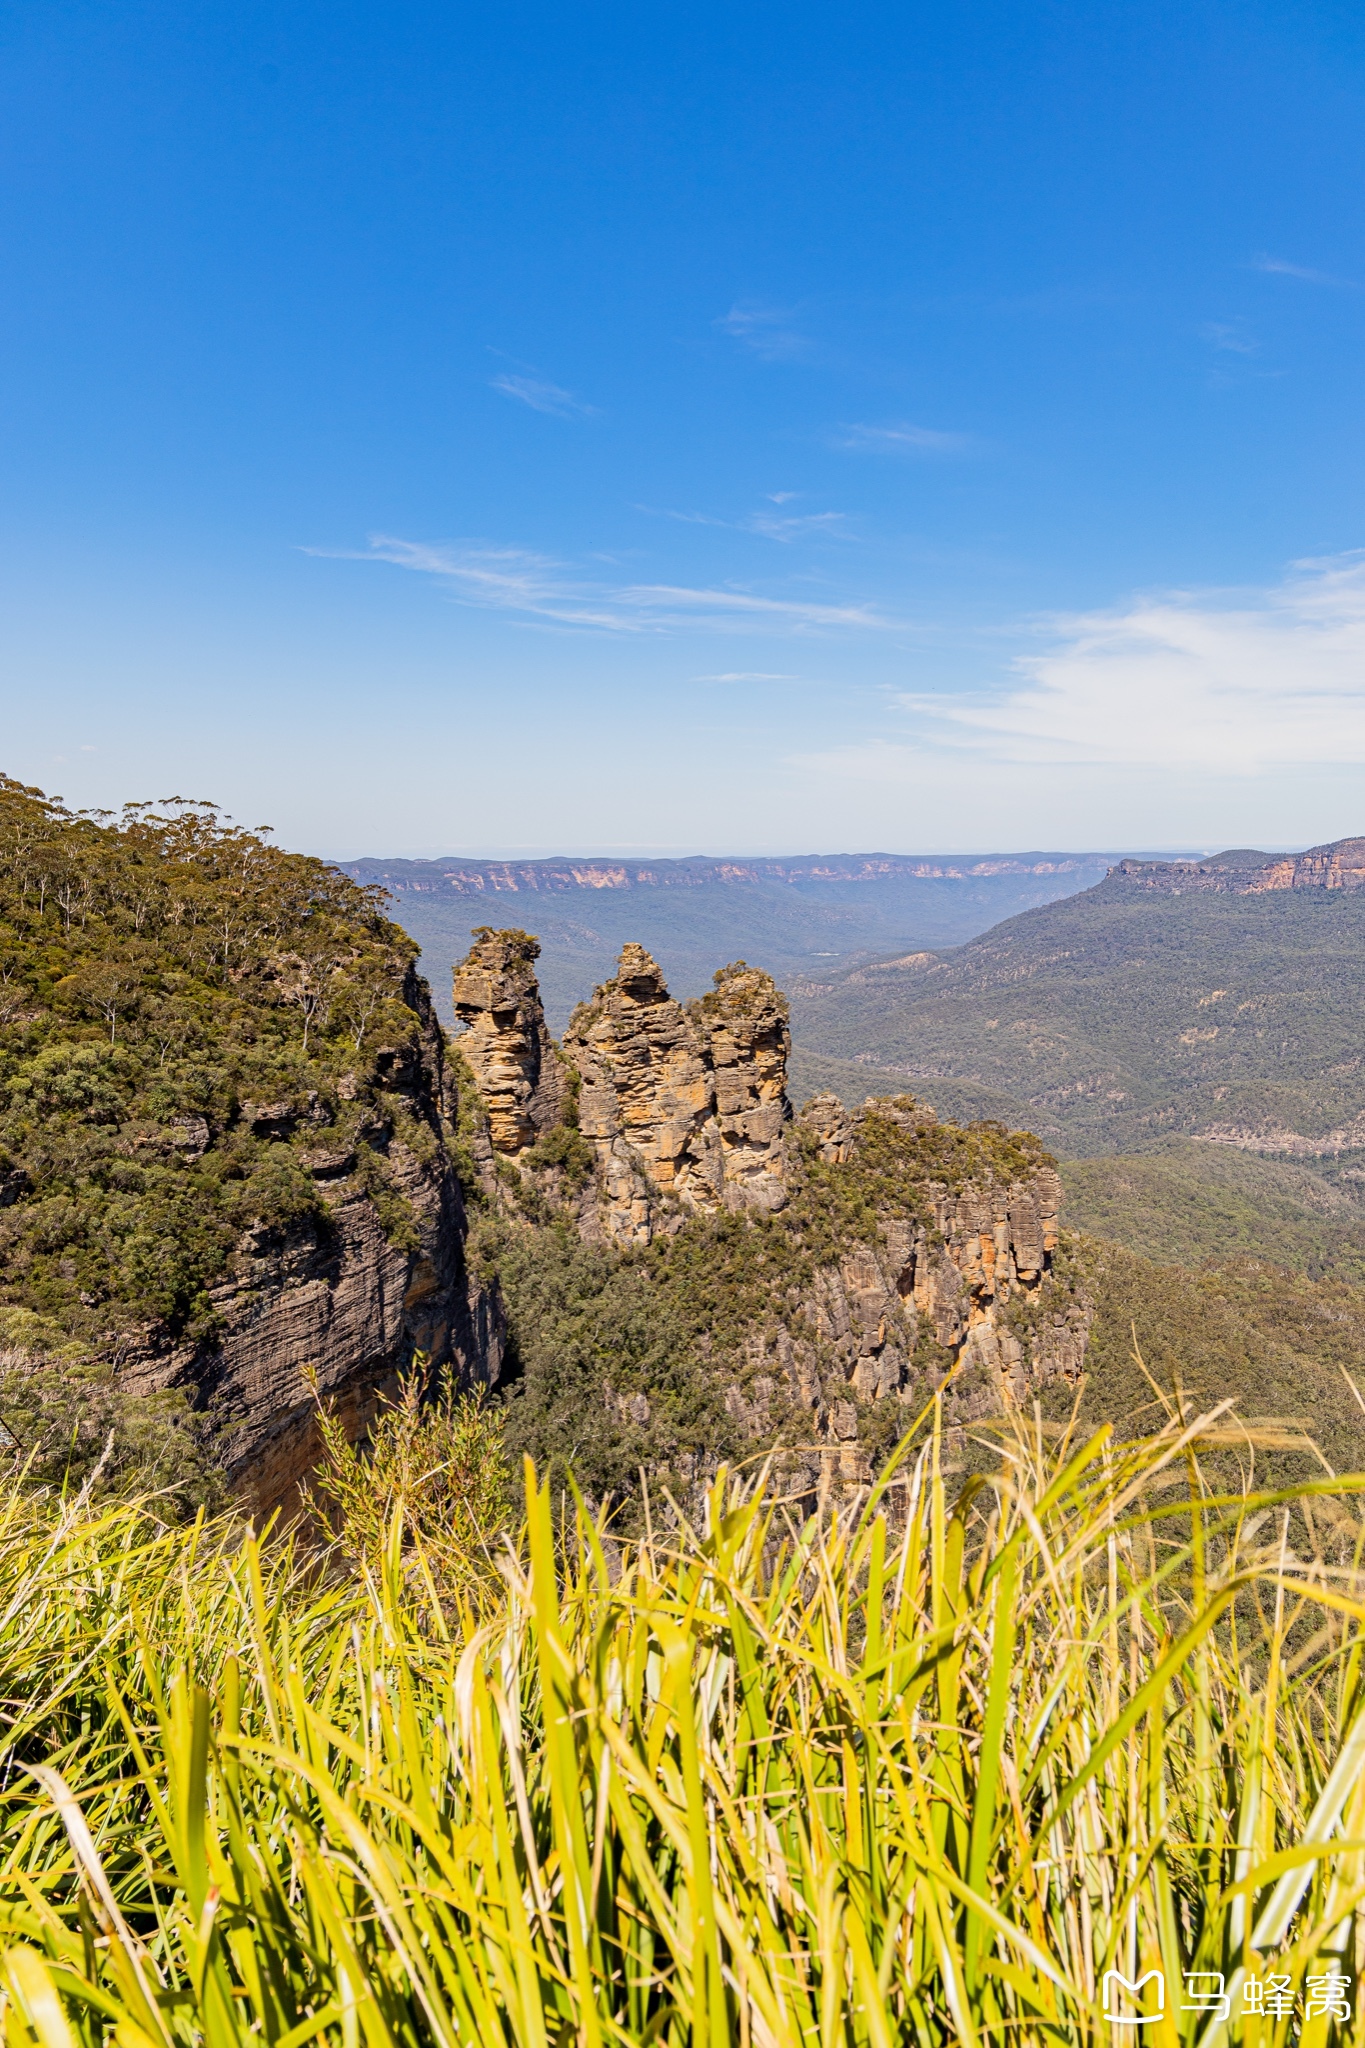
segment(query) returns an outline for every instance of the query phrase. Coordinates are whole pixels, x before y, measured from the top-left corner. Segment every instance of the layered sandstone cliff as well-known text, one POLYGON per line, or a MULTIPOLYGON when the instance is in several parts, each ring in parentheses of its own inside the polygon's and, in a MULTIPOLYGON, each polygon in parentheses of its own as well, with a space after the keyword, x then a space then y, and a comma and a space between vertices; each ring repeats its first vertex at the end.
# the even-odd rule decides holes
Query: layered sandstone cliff
MULTIPOLYGON (((440 1034, 425 987, 413 973, 403 995, 422 1023, 419 1039, 374 1055, 375 1100, 365 1105, 322 1101, 241 1105, 239 1123, 300 1153, 322 1199, 318 1212, 285 1226, 255 1225, 244 1233, 224 1278, 210 1290, 215 1332, 197 1343, 175 1343, 160 1326, 121 1346, 120 1369, 132 1391, 178 1386, 214 1418, 220 1455, 235 1491, 257 1512, 292 1506, 319 1453, 317 1397, 334 1405, 352 1435, 359 1435, 418 1352, 432 1371, 464 1385, 497 1383, 506 1335, 497 1292, 471 1274, 466 1259, 467 1216, 448 1144, 456 1107, 440 1034)), ((205 1148, 216 1138, 201 1118, 193 1140, 205 1148)))
POLYGON ((1110 874, 1130 886, 1150 892, 1172 894, 1189 892, 1251 894, 1293 889, 1351 890, 1365 885, 1365 838, 1350 838, 1306 850, 1300 854, 1268 855, 1257 852, 1229 853, 1204 862, 1160 862, 1120 861, 1110 874))

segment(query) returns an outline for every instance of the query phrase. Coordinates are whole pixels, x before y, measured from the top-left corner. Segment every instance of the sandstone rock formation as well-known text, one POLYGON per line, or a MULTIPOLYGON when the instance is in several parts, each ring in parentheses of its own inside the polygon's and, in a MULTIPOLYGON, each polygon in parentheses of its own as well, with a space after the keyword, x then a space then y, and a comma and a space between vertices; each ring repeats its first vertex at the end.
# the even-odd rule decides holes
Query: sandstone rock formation
POLYGON ((669 996, 658 965, 642 947, 629 943, 622 952, 617 975, 574 1013, 564 1042, 566 1056, 581 1078, 580 1131, 597 1153, 601 1179, 600 1218, 605 1235, 620 1243, 647 1244, 670 1203, 675 1213, 732 1208, 777 1209, 785 1199, 783 1131, 791 1113, 786 1094, 786 1064, 790 1043, 785 1004, 768 975, 741 962, 718 972, 712 992, 686 1010, 669 996))
POLYGON ((702 1038, 682 1006, 670 997, 657 964, 641 946, 628 944, 621 954, 617 976, 575 1012, 564 1040, 565 1054, 581 1078, 578 1127, 596 1152, 601 1182, 601 1213, 606 1234, 620 1243, 649 1243, 662 1195, 682 1208, 718 1207, 724 1178, 716 1117, 714 1080, 702 1038))
MULTIPOLYGON (((876 1241, 852 1244, 817 1274, 795 1317, 756 1334, 750 1345, 750 1370, 777 1372, 824 1432, 835 1438, 856 1439, 858 1404, 890 1396, 919 1405, 952 1368, 949 1419, 959 1422, 995 1412, 1057 1378, 1074 1381, 1081 1370, 1087 1332, 1084 1305, 1059 1298, 1039 1317, 1058 1234, 1061 1187, 1050 1164, 1008 1182, 986 1175, 955 1190, 928 1181, 921 1191, 927 1213, 917 1220, 904 1214, 883 1216, 876 1241), (932 1384, 914 1366, 925 1337, 940 1360, 932 1384)), ((923 1105, 873 1099, 853 1114, 827 1095, 808 1103, 797 1121, 827 1163, 847 1163, 874 1120, 897 1123, 933 1121, 923 1105)))
POLYGON ((417 1350, 458 1384, 496 1383, 501 1370, 505 1332, 497 1293, 472 1277, 465 1262, 466 1221, 460 1187, 446 1147, 450 1093, 440 1033, 424 986, 413 973, 404 997, 423 1022, 420 1042, 376 1056, 385 1097, 402 1106, 396 1117, 369 1108, 342 1134, 315 1095, 300 1104, 244 1105, 239 1120, 275 1136, 304 1129, 309 1141, 303 1157, 326 1203, 325 1215, 285 1227, 256 1226, 243 1234, 227 1276, 210 1291, 218 1327, 212 1339, 175 1345, 160 1329, 122 1347, 119 1366, 131 1391, 182 1386, 197 1408, 211 1408, 220 1430, 219 1451, 234 1489, 256 1513, 292 1506, 319 1453, 315 1393, 334 1403, 352 1436, 360 1434, 417 1350), (363 1153, 383 1157, 391 1195, 403 1205, 405 1231, 387 1233, 365 1175, 363 1153))
MULTIPOLYGON (((696 1216, 731 1210, 777 1219, 788 1235, 765 1239, 770 1275, 740 1357, 716 1358, 730 1414, 750 1438, 805 1436, 823 1479, 866 1480, 868 1409, 887 1400, 915 1413, 944 1384, 946 1420, 957 1431, 1058 1379, 1075 1382, 1084 1358, 1089 1307, 1052 1278, 1061 1188, 1055 1169, 1035 1141, 985 1129, 976 1139, 939 1127, 931 1111, 907 1097, 871 1100, 854 1112, 831 1094, 814 1098, 793 1125, 785 1084, 790 1039, 785 1003, 767 974, 740 961, 718 972, 706 997, 683 1006, 670 996, 657 962, 636 943, 622 950, 617 974, 573 1014, 562 1052, 572 1081, 555 1102, 577 1127, 572 1135, 592 1178, 571 1194, 552 1163, 563 1149, 550 1142, 531 1155, 526 1134, 547 1134, 542 1078, 549 1068, 532 965, 535 945, 519 933, 484 933, 455 976, 457 1002, 469 1028, 461 1042, 486 1089, 493 1147, 570 1210, 583 1237, 638 1249, 696 1216), (821 1204, 850 1218, 826 1229, 821 1204)), ((643 1428, 650 1422, 649 1390, 609 1394, 613 1412, 643 1428)), ((489 1193, 517 1215, 526 1207, 494 1177, 489 1193)))
POLYGON ((458 1047, 473 1071, 486 1110, 493 1149, 514 1159, 562 1119, 564 1085, 562 1073, 544 1018, 534 968, 540 950, 537 941, 522 931, 479 928, 474 947, 455 970, 453 992, 456 1015, 465 1028, 458 1047))
POLYGON ((740 961, 718 972, 706 997, 685 1007, 670 997, 657 962, 637 943, 624 947, 616 975, 573 1014, 560 1059, 546 1030, 534 970, 539 945, 524 932, 484 929, 454 975, 454 1002, 465 1029, 458 1043, 483 1096, 492 1151, 511 1160, 524 1160, 538 1140, 570 1118, 594 1157, 595 1181, 581 1208, 585 1231, 620 1244, 646 1245, 665 1218, 726 1207, 774 1210, 785 1200, 783 1134, 791 1113, 785 1090, 790 1038, 785 1005, 769 975, 740 961))
POLYGON ((1291 889, 1352 889, 1365 886, 1365 838, 1350 838, 1309 849, 1296 855, 1269 855, 1251 850, 1227 853, 1205 862, 1159 862, 1121 861, 1110 874, 1135 888, 1166 894, 1197 892, 1252 894, 1291 889))
POLYGON ((785 1200, 783 1137, 791 1112, 785 1088, 791 1039, 786 1010, 768 974, 738 962, 717 972, 714 988, 701 999, 699 1020, 714 1076, 716 1120, 721 1140, 722 1198, 731 1206, 776 1209, 785 1200))

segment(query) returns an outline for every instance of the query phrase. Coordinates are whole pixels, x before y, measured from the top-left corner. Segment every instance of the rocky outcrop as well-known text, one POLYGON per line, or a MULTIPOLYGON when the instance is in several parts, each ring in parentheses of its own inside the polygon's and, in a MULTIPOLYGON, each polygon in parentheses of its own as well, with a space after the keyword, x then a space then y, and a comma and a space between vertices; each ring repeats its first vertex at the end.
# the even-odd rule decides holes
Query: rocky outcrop
MULTIPOLYGON (((535 1077, 547 1070, 530 940, 520 933, 484 933, 454 979, 470 1064, 502 1093, 488 1104, 492 1148, 522 1169, 487 1184, 508 1215, 544 1218, 545 1195, 574 1217, 582 1237, 635 1250, 682 1229, 688 1218, 730 1210, 780 1222, 776 1233, 729 1241, 728 1260, 756 1260, 765 1276, 748 1294, 750 1325, 737 1357, 732 1331, 713 1354, 732 1419, 750 1440, 806 1441, 822 1479, 866 1480, 872 1444, 887 1436, 886 1417, 920 1409, 942 1386, 948 1425, 955 1432, 1082 1370, 1089 1308, 1053 1275, 1061 1191, 1055 1167, 1036 1140, 987 1125, 959 1131, 907 1096, 871 1100, 852 1112, 833 1095, 816 1096, 793 1123, 785 1087, 790 1038, 785 1003, 768 975, 739 961, 719 971, 707 996, 683 1006, 670 995, 657 962, 638 943, 625 946, 615 976, 574 1012, 561 1053, 571 1081, 558 1100, 568 1123, 547 1131, 535 1077), (583 1172, 576 1186, 564 1169, 571 1155, 583 1172)), ((649 1389, 621 1393, 609 1377, 607 1403, 619 1421, 648 1430, 652 1415, 649 1389)), ((661 1312, 668 1301, 668 1264, 659 1269, 661 1312)))
POLYGON ((453 996, 456 1014, 463 1029, 458 1048, 472 1070, 486 1110, 493 1149, 513 1159, 534 1145, 539 1137, 562 1120, 565 1079, 545 1022, 534 967, 540 949, 536 940, 520 930, 479 928, 474 947, 454 971, 453 996))
POLYGON ((785 1088, 790 1036, 785 1005, 770 976, 739 961, 719 971, 707 996, 685 1007, 670 996, 657 962, 637 943, 623 948, 616 975, 575 1011, 560 1055, 546 1030, 534 968, 539 944, 522 931, 483 929, 454 974, 454 1004, 464 1030, 457 1044, 479 1085, 492 1153, 536 1167, 545 1163, 545 1149, 530 1157, 540 1140, 571 1123, 593 1162, 592 1184, 578 1207, 584 1233, 624 1245, 648 1245, 658 1227, 685 1215, 724 1208, 774 1210, 785 1200, 783 1135, 791 1114, 785 1088))
MULTIPOLYGON (((1051 1282, 1052 1257, 1058 1242, 1061 1187, 1054 1167, 1044 1164, 1006 1181, 986 1173, 953 1189, 930 1180, 920 1186, 920 1214, 885 1214, 873 1242, 863 1238, 820 1269, 793 1309, 753 1334, 747 1346, 744 1377, 729 1389, 730 1412, 756 1436, 772 1427, 778 1403, 808 1410, 824 1476, 850 1480, 871 1476, 860 1445, 867 1405, 891 1398, 916 1412, 942 1386, 950 1430, 994 1414, 1056 1380, 1075 1382, 1082 1370, 1089 1319, 1088 1303, 1051 1282)), ((832 1096, 807 1103, 796 1124, 824 1164, 845 1165, 886 1123, 920 1130, 934 1118, 922 1105, 871 1098, 861 1111, 849 1112, 832 1096)))
POLYGON ((791 1040, 786 1008, 769 975, 740 961, 717 972, 713 988, 701 999, 699 1023, 714 1078, 716 1122, 721 1141, 722 1199, 732 1206, 773 1210, 785 1201, 783 1139, 792 1112, 785 1089, 791 1040))
MULTIPOLYGON (((215 1334, 197 1343, 175 1343, 161 1327, 121 1344, 119 1365, 130 1391, 176 1386, 212 1415, 220 1456, 236 1493, 257 1513, 292 1507, 319 1454, 317 1396, 334 1405, 353 1437, 361 1434, 416 1353, 425 1354, 430 1372, 464 1386, 496 1383, 503 1363, 504 1327, 497 1294, 470 1274, 465 1258, 466 1216, 447 1142, 456 1105, 426 987, 412 975, 404 997, 423 1022, 419 1041, 378 1053, 375 1064, 383 1107, 338 1103, 335 1113, 314 1094, 302 1103, 243 1104, 237 1120, 259 1135, 303 1140, 301 1155, 323 1200, 319 1212, 288 1225, 257 1224, 243 1234, 226 1275, 210 1292, 215 1334)), ((207 1125, 188 1134, 197 1145, 208 1140, 207 1125)))
POLYGON ((1112 877, 1129 886, 1149 892, 1173 894, 1192 892, 1251 894, 1293 889, 1354 889, 1365 885, 1365 838, 1347 838, 1296 854, 1270 855, 1253 851, 1233 851, 1203 862, 1159 862, 1121 861, 1110 872, 1112 877))
POLYGON ((714 990, 686 1009, 669 995, 658 965, 641 946, 629 943, 621 954, 617 975, 575 1012, 565 1037, 564 1054, 580 1078, 579 1129, 596 1153, 599 1177, 598 1219, 604 1235, 617 1243, 645 1245, 666 1217, 722 1208, 776 1210, 785 1200, 786 1065, 790 1042, 785 1003, 768 975, 739 962, 716 973, 714 990))

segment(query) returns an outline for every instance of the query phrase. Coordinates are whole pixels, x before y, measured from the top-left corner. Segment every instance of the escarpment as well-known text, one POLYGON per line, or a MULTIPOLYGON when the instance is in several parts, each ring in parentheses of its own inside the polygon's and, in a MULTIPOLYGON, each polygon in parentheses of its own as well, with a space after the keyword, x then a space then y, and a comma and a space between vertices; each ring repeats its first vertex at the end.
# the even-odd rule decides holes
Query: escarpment
POLYGON ((294 1503, 318 1456, 317 1405, 323 1399, 338 1412, 351 1437, 362 1436, 379 1403, 419 1354, 434 1382, 445 1374, 461 1385, 497 1384, 506 1336, 496 1290, 471 1275, 465 1254, 468 1221, 449 1143, 458 1103, 425 984, 410 970, 402 994, 419 1029, 403 1043, 375 1050, 363 1094, 356 1075, 341 1075, 331 1101, 314 1090, 302 1100, 242 1105, 235 1123, 218 1135, 203 1127, 208 1148, 242 1133, 285 1147, 312 1183, 315 1199, 289 1218, 256 1218, 242 1231, 222 1274, 208 1289, 208 1335, 181 1342, 162 1323, 147 1326, 120 1346, 122 1374, 133 1390, 180 1387, 194 1406, 211 1410, 222 1461, 235 1491, 260 1512, 294 1503))
POLYGON ((317 1400, 332 1401, 357 1433, 383 1389, 421 1353, 430 1372, 466 1384, 498 1378, 504 1337, 496 1294, 468 1266, 456 1081, 409 936, 385 918, 377 895, 320 861, 286 852, 201 804, 128 805, 118 826, 70 810, 4 775, 0 779, 0 1409, 41 1477, 59 1485, 96 1465, 130 1484, 161 1485, 169 1446, 194 1443, 257 1511, 292 1503, 315 1458, 317 1400))
MULTIPOLYGON (((509 1217, 543 1221, 546 1207, 571 1221, 580 1240, 634 1260, 648 1279, 661 1332, 721 1394, 735 1444, 801 1443, 844 1477, 865 1476, 871 1454, 943 1386, 949 1426, 958 1427, 1082 1370, 1089 1308, 1054 1272, 1061 1187, 1053 1163, 1035 1139, 987 1125, 957 1129, 908 1097, 870 1101, 853 1113, 833 1096, 816 1097, 794 1120, 785 1085, 790 1038, 785 1001, 766 974, 741 962, 720 970, 708 995, 684 1006, 671 998, 658 965, 639 945, 627 945, 614 977, 576 1011, 564 1039, 563 1115, 573 1120, 528 1149, 506 1118, 489 1125, 494 1151, 517 1170, 489 1183, 509 1217)), ((618 1360, 594 1394, 648 1437, 664 1429, 660 1390, 618 1360)), ((455 972, 472 1066, 497 1027, 468 997, 477 983, 466 962, 455 972)), ((537 1099, 531 1033, 521 1030, 521 1075, 498 1084, 528 1106, 537 1099)), ((517 946, 520 935, 481 935, 470 959, 517 946)), ((522 1016, 534 1014, 524 948, 516 990, 522 1016)))
POLYGON ((1131 859, 1120 861, 1110 872, 1112 879, 1134 888, 1161 894, 1206 893, 1250 895, 1289 890, 1352 890, 1365 886, 1365 838, 1354 837, 1332 842, 1295 854, 1273 855, 1251 850, 1229 851, 1206 861, 1148 862, 1131 859))

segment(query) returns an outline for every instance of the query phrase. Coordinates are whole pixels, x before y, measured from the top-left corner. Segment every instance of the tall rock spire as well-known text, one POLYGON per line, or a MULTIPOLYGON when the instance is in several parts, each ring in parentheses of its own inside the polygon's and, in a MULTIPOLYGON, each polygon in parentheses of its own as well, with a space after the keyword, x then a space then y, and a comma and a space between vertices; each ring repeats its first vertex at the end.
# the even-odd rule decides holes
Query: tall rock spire
POLYGON ((533 1145, 543 1133, 561 1121, 566 1081, 545 1023, 534 966, 540 950, 537 940, 519 929, 477 928, 474 947, 454 971, 453 996, 456 1015, 465 1027, 457 1048, 471 1066, 488 1115, 491 1141, 495 1151, 513 1158, 533 1145))
POLYGON ((619 1241, 647 1243, 659 1221, 660 1199, 680 1212, 752 1207, 776 1209, 785 1201, 783 1135, 791 1113, 785 1090, 789 1035, 785 1005, 769 976, 740 962, 719 971, 713 992, 685 1008, 670 997, 656 961, 633 942, 622 951, 617 975, 575 1013, 565 1038, 565 1054, 581 1076, 580 1128, 597 1152, 602 1181, 602 1219, 607 1234, 619 1241))
POLYGON ((700 1002, 700 1021, 714 1078, 716 1118, 722 1143, 722 1189, 726 1207, 753 1206, 774 1210, 784 1203, 784 1134, 792 1113, 785 1089, 791 1040, 786 1003, 768 974, 740 960, 716 972, 713 989, 700 1002))

